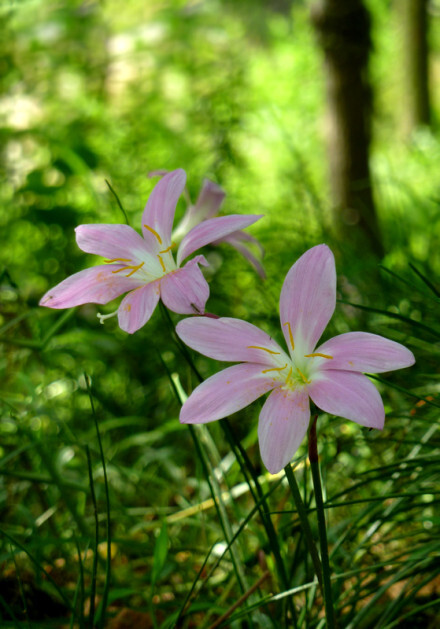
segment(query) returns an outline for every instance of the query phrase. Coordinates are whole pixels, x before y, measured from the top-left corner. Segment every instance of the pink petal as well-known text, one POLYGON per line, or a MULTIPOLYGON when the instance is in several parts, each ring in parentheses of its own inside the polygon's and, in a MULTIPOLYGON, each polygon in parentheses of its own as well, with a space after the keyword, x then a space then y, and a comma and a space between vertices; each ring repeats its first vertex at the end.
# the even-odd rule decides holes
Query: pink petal
POLYGON ((283 351, 270 336, 255 326, 242 320, 231 318, 222 318, 216 319, 204 317, 193 317, 179 322, 176 329, 177 334, 188 346, 205 355, 217 360, 236 362, 246 362, 259 363, 263 365, 271 365, 276 360, 282 358, 282 365, 288 359, 283 351), (267 351, 256 348, 266 348, 267 351))
POLYGON ((142 228, 144 237, 149 243, 151 236, 151 231, 145 228, 146 224, 159 235, 158 244, 166 249, 171 243, 171 236, 172 228, 177 202, 185 186, 186 178, 186 172, 180 168, 167 174, 157 183, 152 192, 145 207, 142 219, 142 228))
POLYGON ((263 215, 228 215, 230 216, 217 217, 206 220, 196 226, 183 238, 178 250, 177 259, 178 264, 196 250, 237 230, 247 227, 260 219, 263 215))
POLYGON ((319 408, 328 413, 355 421, 361 425, 379 429, 383 428, 385 416, 383 403, 380 395, 373 383, 364 375, 347 371, 331 370, 322 371, 314 377, 313 381, 307 388, 310 397, 319 408))
POLYGON ((124 265, 113 265, 101 265, 81 271, 67 278, 47 292, 40 301, 40 305, 52 308, 67 308, 87 303, 105 304, 123 293, 143 285, 137 280, 113 273, 124 265))
POLYGON ((204 179, 202 187, 194 207, 194 213, 200 221, 212 218, 217 214, 226 195, 223 189, 217 184, 207 179, 204 179))
POLYGON ((235 232, 234 232, 224 238, 221 239, 217 242, 227 242, 234 246, 237 242, 244 243, 250 243, 258 248, 262 257, 266 253, 264 248, 258 239, 251 235, 246 232, 240 230, 235 232))
POLYGON ((140 258, 145 259, 145 254, 148 254, 145 241, 134 229, 127 225, 99 224, 91 224, 89 225, 81 225, 75 228, 77 244, 85 252, 105 257, 110 259, 121 258, 134 261, 140 258))
POLYGON ((326 245, 318 245, 305 252, 290 269, 285 279, 280 296, 280 315, 282 328, 288 347, 292 349, 288 323, 291 331, 296 350, 303 354, 311 353, 324 330, 334 311, 336 302, 336 272, 333 254, 326 245))
POLYGON ((325 370, 330 369, 374 373, 379 373, 411 366, 415 361, 414 356, 410 350, 398 343, 375 334, 359 332, 351 332, 334 337, 315 350, 317 352, 331 355, 334 359, 326 359, 320 368, 325 370))
POLYGON ((209 287, 198 265, 199 264, 207 265, 206 259, 202 256, 197 256, 191 260, 182 268, 171 272, 161 278, 161 295, 163 303, 171 310, 180 314, 203 314, 206 302, 209 296, 209 287))
POLYGON ((122 301, 118 310, 118 316, 119 326, 125 331, 131 334, 135 332, 143 326, 150 318, 156 307, 160 297, 160 290, 159 281, 154 281, 130 292, 122 301))
POLYGON ((207 379, 194 390, 182 407, 180 417, 180 423, 205 423, 223 418, 242 409, 250 404, 273 387, 273 380, 262 373, 261 365, 247 364, 240 364, 229 367, 207 379))
POLYGON ((310 416, 310 411, 307 391, 301 390, 291 391, 276 387, 269 396, 261 410, 258 428, 258 433, 261 457, 267 469, 273 474, 277 473, 289 463, 303 440, 308 428, 310 416))
POLYGON ((262 279, 266 279, 266 274, 263 266, 260 261, 256 258, 248 248, 239 241, 232 236, 228 236, 221 240, 221 242, 225 242, 230 244, 233 247, 251 263, 254 267, 259 275, 262 279))
POLYGON ((161 177, 165 175, 169 172, 171 172, 166 169, 154 169, 156 170, 149 171, 147 176, 150 178, 158 176, 162 176, 161 177))

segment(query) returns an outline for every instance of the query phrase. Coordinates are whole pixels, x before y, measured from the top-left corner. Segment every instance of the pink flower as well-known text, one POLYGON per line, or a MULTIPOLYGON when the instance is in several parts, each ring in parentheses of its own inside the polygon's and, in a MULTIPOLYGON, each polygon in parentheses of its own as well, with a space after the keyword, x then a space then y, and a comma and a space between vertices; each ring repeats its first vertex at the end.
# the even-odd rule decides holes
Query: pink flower
MULTIPOLYGON (((203 246, 256 222, 262 215, 233 215, 207 220, 191 229, 181 241, 175 261, 172 251, 174 246, 171 236, 176 204, 185 186, 186 174, 181 168, 164 176, 153 189, 142 216, 142 237, 128 225, 81 225, 75 229, 77 244, 83 251, 108 258, 105 263, 79 272, 71 276, 47 292, 40 301, 40 305, 52 308, 66 308, 88 303, 104 304, 127 292, 117 311, 120 328, 132 334, 149 320, 160 298, 169 309, 180 314, 202 314, 209 295, 209 287, 199 267, 207 264, 204 256, 198 255, 181 267, 181 263, 190 255, 203 246)), ((101 321, 110 315, 100 315, 101 321)))
POLYGON ((410 366, 415 362, 413 354, 400 344, 371 333, 351 332, 334 337, 315 347, 334 311, 336 302, 336 272, 333 254, 326 245, 319 245, 307 251, 292 267, 285 278, 280 297, 280 313, 282 329, 289 352, 284 351, 267 333, 244 321, 231 318, 214 319, 199 317, 183 320, 177 326, 177 334, 190 347, 214 359, 242 363, 227 368, 211 377, 196 388, 181 408, 180 419, 181 423, 205 423, 225 417, 245 407, 267 392, 271 391, 260 413, 258 431, 261 456, 266 467, 272 473, 277 473, 291 460, 306 434, 310 417, 309 398, 323 411, 352 420, 364 426, 383 429, 385 415, 383 402, 373 383, 361 372, 378 373, 410 366))
MULTIPOLYGON (((226 195, 223 189, 217 184, 205 178, 203 184, 195 204, 191 204, 187 191, 186 196, 188 200, 188 207, 183 217, 173 232, 172 237, 173 241, 178 242, 195 226, 202 222, 217 216, 224 199, 226 195)), ((228 243, 243 255, 254 267, 262 279, 265 279, 266 275, 263 267, 260 261, 252 252, 249 248, 249 244, 255 245, 259 252, 262 258, 264 255, 264 250, 260 242, 254 237, 241 230, 237 230, 213 241, 209 244, 218 245, 225 242, 228 243)), ((149 176, 162 175, 167 172, 162 170, 150 172, 149 176)))

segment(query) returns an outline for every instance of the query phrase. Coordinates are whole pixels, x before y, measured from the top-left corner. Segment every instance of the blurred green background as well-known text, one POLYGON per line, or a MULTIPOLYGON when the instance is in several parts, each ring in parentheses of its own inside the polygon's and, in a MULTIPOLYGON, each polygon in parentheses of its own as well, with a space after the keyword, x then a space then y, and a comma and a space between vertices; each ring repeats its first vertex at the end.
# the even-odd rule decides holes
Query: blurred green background
MULTIPOLYGON (((324 69, 306 2, 249 0, 91 1, 3 0, 1 7, 0 70, 0 259, 1 421, 0 430, 0 506, 4 532, 23 545, 37 561, 4 536, 0 596, 5 623, 25 618, 19 584, 34 587, 44 566, 71 601, 77 588, 79 564, 84 565, 86 587, 90 587, 91 559, 78 563, 77 545, 84 555, 94 546, 93 519, 85 444, 91 448, 94 482, 104 540, 105 485, 85 375, 89 376, 107 464, 115 557, 112 603, 145 610, 153 600, 161 624, 180 606, 211 544, 223 537, 213 510, 168 525, 167 552, 157 585, 149 579, 162 518, 210 497, 188 430, 178 424, 179 405, 173 396, 168 374, 178 376, 186 390, 196 384, 158 308, 147 326, 131 337, 119 329, 115 318, 100 326, 95 313, 115 309, 88 305, 67 313, 37 307, 47 288, 96 261, 76 247, 73 228, 82 223, 124 223, 124 218, 104 180, 111 182, 136 230, 140 227, 141 213, 156 180, 147 178, 150 170, 185 168, 193 202, 205 176, 222 185, 227 194, 224 213, 262 213, 264 218, 248 230, 265 246, 266 282, 228 245, 205 251, 211 265, 206 274, 212 289, 207 311, 244 318, 278 336, 278 298, 284 276, 297 257, 312 245, 325 242, 333 248, 337 262, 339 299, 364 306, 360 309, 340 303, 326 335, 365 328, 407 344, 416 354, 417 366, 388 377, 394 389, 380 384, 388 414, 385 432, 375 435, 338 419, 322 419, 323 459, 329 494, 351 487, 358 475, 391 466, 383 476, 367 477, 359 496, 366 499, 385 490, 396 493, 414 483, 414 495, 436 503, 438 438, 432 427, 438 425, 439 356, 440 212, 438 115, 440 99, 440 6, 431 3, 429 43, 433 124, 407 135, 403 130, 405 78, 397 3, 369 0, 374 47, 370 67, 374 96, 371 165, 375 199, 386 254, 381 263, 395 275, 381 269, 367 252, 354 252, 333 227, 327 170, 324 69), (411 478, 393 468, 423 442, 423 480, 413 465, 411 478), (416 405, 426 395, 435 403, 416 405)), ((399 554, 412 536, 417 553, 426 547, 426 533, 438 529, 439 512, 410 498, 396 517, 395 537, 369 538, 369 550, 356 544, 378 515, 374 501, 368 517, 341 507, 332 514, 333 542, 357 513, 360 521, 344 551, 334 558, 340 572, 356 565, 375 565, 399 554)), ((213 601, 234 601, 232 578, 227 567, 201 595, 194 627, 210 618, 213 601)), ((263 472, 256 442, 258 403, 231 420, 258 471, 263 472)), ((262 529, 254 522, 241 547, 251 581, 258 571, 258 551, 264 544, 262 529)), ((288 514, 278 516, 285 552, 297 543, 288 514)), ((227 457, 228 447, 217 424, 209 427, 221 457, 227 457)), ((250 510, 250 496, 237 503, 230 516, 235 523, 250 510)), ((196 363, 205 377, 219 369, 213 361, 197 356, 196 363)), ((404 597, 384 589, 398 612, 406 611, 404 597)), ((287 508, 285 487, 275 493, 274 510, 287 508)), ((32 622, 50 622, 39 617, 29 595, 27 611, 32 622)), ((227 474, 230 486, 243 482, 234 464, 227 474)), ((302 569, 292 567, 292 587, 305 582, 302 569)), ((317 626, 319 616, 310 607, 307 626, 317 626)), ((363 626, 379 627, 376 616, 366 616, 363 626)), ((53 586, 44 576, 42 587, 56 598, 53 586)), ((102 560, 98 567, 98 590, 104 580, 102 560)), ((182 198, 176 211, 179 218, 186 207, 182 198)), ((352 623, 358 608, 353 602, 350 616, 352 623)), ((370 594, 382 583, 379 573, 370 594)))

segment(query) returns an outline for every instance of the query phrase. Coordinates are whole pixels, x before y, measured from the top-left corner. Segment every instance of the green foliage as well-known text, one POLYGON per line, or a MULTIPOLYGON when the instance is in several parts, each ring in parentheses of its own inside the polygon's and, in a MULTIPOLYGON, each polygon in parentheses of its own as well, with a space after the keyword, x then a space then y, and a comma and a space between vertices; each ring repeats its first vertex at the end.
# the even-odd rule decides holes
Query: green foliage
MULTIPOLYGON (((425 129, 405 146, 399 140, 394 56, 397 35, 386 3, 372 0, 376 43, 372 74, 377 93, 372 162, 376 194, 387 254, 381 270, 362 252, 355 252, 333 232, 327 198, 322 68, 305 3, 208 1, 104 2, 26 0, 3 3, 0 12, 0 169, 2 181, 0 188, 0 339, 1 343, 0 504, 2 519, 0 610, 1 626, 51 626, 36 602, 42 590, 74 626, 89 627, 90 593, 96 591, 95 618, 104 624, 103 598, 108 597, 107 618, 127 608, 152 617, 156 626, 208 627, 268 570, 270 574, 222 626, 286 627, 296 613, 296 627, 322 627, 322 600, 285 480, 263 474, 257 444, 258 403, 223 423, 192 433, 178 422, 179 404, 172 389, 190 391, 197 383, 191 361, 205 378, 219 367, 205 357, 183 356, 159 310, 145 328, 131 337, 121 331, 113 318, 100 327, 93 304, 65 313, 38 308, 38 300, 49 287, 96 261, 76 248, 73 229, 80 223, 123 223, 126 219, 110 189, 116 193, 132 227, 139 228, 142 209, 155 182, 146 177, 152 169, 185 167, 193 201, 205 175, 219 182, 227 192, 224 212, 265 214, 265 218, 249 230, 263 242, 268 279, 264 284, 242 258, 227 245, 207 251, 211 294, 207 309, 218 314, 244 318, 279 335, 277 306, 281 284, 292 262, 309 246, 325 241, 336 251, 340 302, 328 335, 364 328, 410 346, 417 358, 416 367, 376 379, 388 412, 385 430, 379 435, 337 418, 320 417, 318 431, 336 612, 342 627, 415 627, 438 623, 439 493, 438 489, 440 224, 438 181, 439 137, 425 129), (106 467, 106 480, 95 421, 98 425, 106 467)), ((314 528, 315 501, 303 444, 294 471, 314 528)), ((432 46, 438 57, 438 25, 434 24, 432 46)))
POLYGON ((153 558, 153 567, 151 575, 151 580, 153 588, 154 587, 163 568, 164 567, 168 551, 168 540, 167 527, 166 520, 164 520, 155 544, 153 558))

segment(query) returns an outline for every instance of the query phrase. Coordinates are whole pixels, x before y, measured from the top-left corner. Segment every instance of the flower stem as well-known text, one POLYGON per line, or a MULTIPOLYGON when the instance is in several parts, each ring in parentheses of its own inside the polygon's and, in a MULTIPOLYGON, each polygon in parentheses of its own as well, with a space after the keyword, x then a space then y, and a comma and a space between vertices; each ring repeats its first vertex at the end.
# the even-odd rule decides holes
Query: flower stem
POLYGON ((323 579, 323 588, 327 625, 327 629, 332 629, 336 628, 333 602, 331 580, 325 517, 318 457, 316 427, 317 414, 311 423, 309 434, 309 458, 310 462, 316 502, 318 526, 320 543, 323 579))
POLYGON ((307 511, 303 502, 300 491, 290 464, 288 464, 284 469, 292 494, 295 505, 298 513, 308 549, 312 560, 318 581, 322 588, 323 585, 321 563, 317 549, 314 541, 313 536, 308 519, 307 511))
MULTIPOLYGON (((228 419, 222 419, 220 424, 225 435, 234 452, 238 463, 249 487, 252 496, 258 508, 263 525, 266 531, 270 547, 274 557, 278 573, 283 586, 287 590, 289 586, 288 578, 282 558, 278 539, 271 518, 269 507, 259 482, 258 477, 248 456, 245 450, 241 445, 239 440, 233 433, 230 425, 228 419), (254 482, 255 490, 249 479, 248 470, 254 482)), ((160 301, 161 313, 172 334, 175 343, 182 355, 197 378, 199 382, 203 382, 203 378, 197 369, 191 357, 189 350, 177 335, 174 328, 169 312, 160 301)), ((289 600, 288 604, 295 629, 297 626, 294 605, 289 600)), ((178 398, 181 403, 178 392, 176 392, 178 398)))

